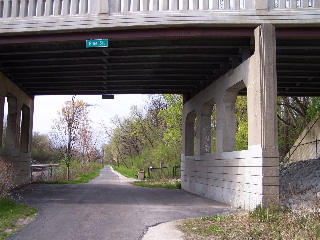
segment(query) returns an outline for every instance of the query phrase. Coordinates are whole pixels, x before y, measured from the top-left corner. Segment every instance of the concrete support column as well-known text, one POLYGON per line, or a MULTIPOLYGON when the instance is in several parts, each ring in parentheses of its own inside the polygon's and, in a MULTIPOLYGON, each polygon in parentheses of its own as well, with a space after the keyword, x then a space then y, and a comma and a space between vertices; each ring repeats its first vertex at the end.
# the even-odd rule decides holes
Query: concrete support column
POLYGON ((254 146, 261 148, 262 152, 262 206, 278 204, 279 200, 279 164, 278 141, 277 114, 277 88, 276 65, 276 45, 275 28, 270 24, 263 24, 255 30, 255 51, 254 58, 250 67, 254 69, 249 75, 247 84, 248 102, 248 131, 249 137, 248 141, 249 149, 254 146))
POLYGON ((196 115, 195 112, 191 112, 193 113, 188 114, 186 118, 186 119, 183 120, 182 137, 182 154, 184 154, 186 156, 193 156, 194 154, 194 128, 196 115))
POLYGON ((274 149, 277 151, 278 142, 277 141, 278 137, 277 118, 277 88, 276 65, 276 45, 275 30, 273 26, 269 24, 265 24, 255 29, 255 46, 256 52, 254 56, 256 58, 254 62, 256 63, 255 69, 249 77, 247 86, 248 98, 248 119, 249 135, 248 146, 259 145, 264 149, 274 149))
POLYGON ((29 107, 28 107, 25 105, 23 105, 22 110, 21 130, 20 143, 20 150, 25 153, 27 153, 29 152, 30 144, 30 135, 31 121, 30 116, 31 116, 29 107))
POLYGON ((0 96, 0 147, 1 149, 3 142, 2 144, 3 134, 3 123, 4 113, 4 109, 5 97, 1 95, 0 96))
POLYGON ((237 128, 236 123, 235 107, 235 103, 237 98, 238 91, 229 90, 225 92, 224 97, 219 99, 217 103, 217 152, 228 152, 235 151, 236 147, 236 132, 237 128))
POLYGON ((197 113, 197 132, 196 130, 197 136, 197 147, 196 151, 198 155, 202 155, 204 154, 211 153, 211 123, 212 105, 210 104, 204 104, 201 109, 202 110, 197 113))
POLYGON ((15 97, 11 96, 7 96, 8 106, 7 126, 6 133, 6 148, 11 149, 15 149, 17 146, 17 133, 19 128, 17 123, 19 123, 18 118, 18 107, 17 100, 15 97))

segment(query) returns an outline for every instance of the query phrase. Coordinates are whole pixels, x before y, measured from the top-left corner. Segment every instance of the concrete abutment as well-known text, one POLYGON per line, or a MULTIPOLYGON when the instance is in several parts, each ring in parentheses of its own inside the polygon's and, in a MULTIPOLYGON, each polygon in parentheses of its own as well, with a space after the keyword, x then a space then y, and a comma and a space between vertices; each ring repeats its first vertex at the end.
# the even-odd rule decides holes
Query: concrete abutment
POLYGON ((255 51, 253 55, 235 69, 231 70, 183 105, 183 142, 182 165, 182 189, 237 207, 241 207, 251 210, 259 205, 266 206, 279 204, 279 159, 278 152, 276 108, 277 92, 276 63, 276 47, 275 28, 270 24, 264 24, 255 29, 255 51), (247 88, 248 110, 248 149, 243 151, 235 151, 235 136, 236 132, 235 115, 235 103, 238 91, 245 87, 247 88), (217 133, 216 154, 211 154, 211 136, 209 114, 208 110, 214 101, 217 105, 217 133), (193 149, 194 141, 193 133, 195 121, 197 131, 196 142, 197 150, 195 154, 193 149))
POLYGON ((15 84, 4 75, 0 73, 0 126, 1 127, 0 134, 0 141, 1 145, 0 152, 0 157, 10 162, 19 172, 17 182, 18 185, 25 184, 30 182, 31 147, 32 128, 34 103, 32 99, 15 84), (4 121, 5 105, 5 101, 7 101, 7 117, 4 121))

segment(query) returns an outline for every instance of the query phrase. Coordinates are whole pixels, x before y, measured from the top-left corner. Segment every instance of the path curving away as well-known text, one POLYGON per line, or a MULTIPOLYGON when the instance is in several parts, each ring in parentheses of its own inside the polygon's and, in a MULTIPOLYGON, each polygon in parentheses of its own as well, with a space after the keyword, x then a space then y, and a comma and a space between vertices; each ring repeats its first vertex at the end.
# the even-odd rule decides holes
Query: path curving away
POLYGON ((130 182, 135 180, 126 178, 115 172, 110 166, 106 166, 101 172, 100 176, 86 184, 69 185, 59 184, 31 184, 23 190, 16 192, 15 195, 19 202, 28 204, 39 208, 39 212, 36 220, 18 232, 9 239, 14 240, 42 240, 46 239, 55 240, 133 240, 141 239, 149 227, 157 225, 161 223, 182 219, 200 217, 217 214, 227 214, 237 210, 220 203, 176 189, 156 189, 133 186, 130 182))

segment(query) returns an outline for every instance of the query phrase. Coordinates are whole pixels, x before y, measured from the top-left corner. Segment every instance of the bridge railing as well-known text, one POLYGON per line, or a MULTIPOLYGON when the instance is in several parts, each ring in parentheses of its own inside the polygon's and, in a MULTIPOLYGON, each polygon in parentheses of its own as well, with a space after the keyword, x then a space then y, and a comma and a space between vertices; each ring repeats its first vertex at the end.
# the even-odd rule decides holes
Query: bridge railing
POLYGON ((320 8, 320 0, 0 0, 0 18, 32 17, 51 16, 76 15, 81 15, 105 13, 111 13, 148 12, 152 11, 156 12, 171 11, 196 11, 198 10, 227 11, 263 10, 274 10, 305 9, 320 8))
POLYGON ((210 0, 115 0, 113 1, 109 1, 110 5, 110 13, 121 12, 135 12, 158 11, 185 11, 190 10, 194 11, 199 10, 228 10, 251 9, 254 7, 254 1, 244 0, 220 0, 216 1, 210 0))
POLYGON ((278 10, 276 9, 282 10, 295 9, 299 10, 300 9, 306 9, 319 8, 320 6, 320 1, 318 0, 269 0, 269 7, 270 11, 272 9, 278 10))
POLYGON ((81 15, 99 13, 100 11, 100 2, 103 2, 103 5, 107 5, 108 1, 98 0, 0 0, 0 17, 3 18, 26 17, 54 16, 69 15, 81 15))

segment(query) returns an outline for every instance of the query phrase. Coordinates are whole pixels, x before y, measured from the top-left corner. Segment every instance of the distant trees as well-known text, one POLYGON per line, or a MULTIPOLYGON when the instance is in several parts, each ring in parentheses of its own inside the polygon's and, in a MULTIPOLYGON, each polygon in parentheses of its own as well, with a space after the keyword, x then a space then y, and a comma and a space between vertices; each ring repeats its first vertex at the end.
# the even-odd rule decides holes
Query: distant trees
MULTIPOLYGON (((123 119, 115 118, 113 122, 114 128, 109 132, 110 142, 105 145, 105 157, 110 161, 130 167, 143 168, 151 166, 159 166, 160 162, 171 166, 180 164, 180 160, 182 136, 182 97, 179 95, 152 95, 144 109, 133 106, 130 116, 123 119)), ((320 113, 320 98, 302 97, 278 97, 278 104, 279 150, 281 156, 285 155, 301 132, 311 120, 320 113)), ((237 126, 236 139, 236 150, 240 151, 248 148, 248 129, 247 96, 238 96, 236 103, 236 122, 237 126)), ((216 136, 216 106, 214 104, 211 123, 212 129, 212 152, 215 152, 216 136)))
MULTIPOLYGON (((161 163, 168 166, 180 165, 182 137, 182 95, 152 95, 144 107, 132 106, 130 115, 124 118, 114 117, 112 124, 112 128, 108 130, 109 142, 103 148, 105 159, 128 167, 143 168, 152 166, 157 167, 161 163)), ((85 163, 96 159, 99 154, 93 131, 90 125, 91 121, 88 116, 90 105, 73 97, 71 101, 66 102, 59 113, 59 117, 55 121, 50 136, 34 133, 33 140, 32 157, 40 161, 62 159, 69 168, 72 160, 85 163)), ((278 108, 279 148, 280 156, 284 156, 306 125, 320 113, 320 98, 302 97, 278 97, 278 108)), ((237 126, 236 141, 236 150, 248 149, 248 121, 246 96, 238 96, 236 103, 236 122, 237 126)), ((215 152, 216 136, 216 106, 214 104, 211 123, 212 129, 212 152, 215 152)))
POLYGON ((114 127, 110 132, 110 142, 105 147, 106 156, 112 161, 130 167, 134 165, 137 168, 142 168, 146 166, 157 166, 161 163, 168 165, 176 165, 180 163, 181 140, 181 134, 182 100, 180 95, 154 95, 149 97, 149 101, 143 109, 136 106, 132 107, 130 116, 123 119, 115 118, 113 122, 114 127))
POLYGON ((58 149, 55 149, 48 135, 46 134, 41 134, 37 132, 33 132, 32 142, 31 155, 32 159, 38 161, 36 162, 46 163, 50 162, 50 163, 59 161, 61 157, 58 149))

